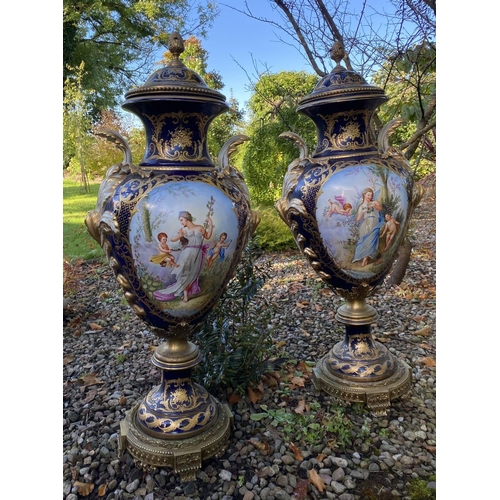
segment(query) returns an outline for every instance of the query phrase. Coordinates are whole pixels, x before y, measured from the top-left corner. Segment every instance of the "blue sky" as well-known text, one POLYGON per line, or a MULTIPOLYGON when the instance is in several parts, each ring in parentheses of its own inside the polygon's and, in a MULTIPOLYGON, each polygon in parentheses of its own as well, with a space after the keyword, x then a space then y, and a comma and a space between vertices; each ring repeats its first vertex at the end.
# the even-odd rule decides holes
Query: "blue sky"
MULTIPOLYGON (((206 39, 202 41, 204 47, 209 53, 208 70, 217 70, 221 75, 225 86, 222 91, 228 99, 232 88, 234 96, 239 102, 241 107, 252 95, 246 88, 249 83, 248 75, 254 79, 258 71, 263 71, 267 68, 274 73, 287 70, 303 70, 312 71, 303 57, 296 48, 278 41, 277 34, 285 38, 285 34, 267 23, 252 19, 223 5, 219 4, 220 13, 206 39), (257 64, 257 70, 254 65, 254 60, 257 64)), ((274 20, 280 20, 278 13, 270 7, 268 0, 251 0, 250 4, 254 14, 274 20)), ((226 3, 238 9, 244 10, 244 0, 230 0, 226 3)))

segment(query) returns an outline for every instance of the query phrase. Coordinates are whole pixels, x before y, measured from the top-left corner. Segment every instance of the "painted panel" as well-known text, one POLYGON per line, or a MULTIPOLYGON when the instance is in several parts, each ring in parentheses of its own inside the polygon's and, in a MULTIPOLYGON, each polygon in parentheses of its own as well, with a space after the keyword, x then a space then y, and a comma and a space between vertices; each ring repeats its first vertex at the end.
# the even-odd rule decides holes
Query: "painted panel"
POLYGON ((387 168, 379 165, 364 165, 343 169, 333 174, 323 185, 318 195, 316 210, 316 218, 323 242, 330 256, 338 267, 351 276, 357 279, 369 278, 375 275, 391 261, 404 236, 404 229, 409 210, 407 191, 400 177, 387 168))
POLYGON ((213 298, 213 294, 219 290, 226 278, 238 239, 238 220, 231 200, 218 188, 207 184, 187 182, 174 182, 152 189, 148 195, 140 200, 131 218, 130 229, 130 240, 138 278, 147 294, 161 309, 166 310, 173 316, 188 316, 196 313, 213 298))

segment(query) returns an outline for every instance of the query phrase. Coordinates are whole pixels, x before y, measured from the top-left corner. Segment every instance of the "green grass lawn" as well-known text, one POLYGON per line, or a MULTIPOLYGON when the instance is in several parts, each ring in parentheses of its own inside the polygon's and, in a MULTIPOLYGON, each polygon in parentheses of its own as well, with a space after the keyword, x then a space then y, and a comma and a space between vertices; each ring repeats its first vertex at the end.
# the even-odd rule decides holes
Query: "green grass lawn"
POLYGON ((98 191, 100 183, 90 183, 90 193, 85 193, 83 187, 79 182, 65 178, 63 180, 63 252, 64 258, 68 260, 83 259, 104 258, 104 254, 101 248, 93 238, 89 235, 84 220, 88 212, 94 209, 96 204, 98 191))

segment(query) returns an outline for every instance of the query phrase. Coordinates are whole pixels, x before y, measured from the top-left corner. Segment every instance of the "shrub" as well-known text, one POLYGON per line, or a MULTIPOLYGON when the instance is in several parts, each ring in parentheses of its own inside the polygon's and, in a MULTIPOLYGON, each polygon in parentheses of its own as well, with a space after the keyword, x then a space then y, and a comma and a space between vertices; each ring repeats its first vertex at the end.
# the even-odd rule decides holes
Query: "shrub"
POLYGON ((261 207, 257 209, 262 217, 256 231, 257 239, 257 245, 262 249, 268 251, 277 251, 282 250, 297 249, 297 246, 289 228, 281 219, 274 207, 261 207))
POLYGON ((246 247, 233 279, 229 283, 226 291, 215 308, 204 323, 202 328, 195 336, 203 357, 202 361, 196 368, 194 376, 209 392, 229 388, 243 396, 247 387, 258 384, 263 374, 270 370, 268 362, 273 352, 272 332, 267 328, 271 307, 255 309, 251 302, 264 283, 268 276, 264 268, 256 266, 255 261, 262 253, 253 237, 246 247))

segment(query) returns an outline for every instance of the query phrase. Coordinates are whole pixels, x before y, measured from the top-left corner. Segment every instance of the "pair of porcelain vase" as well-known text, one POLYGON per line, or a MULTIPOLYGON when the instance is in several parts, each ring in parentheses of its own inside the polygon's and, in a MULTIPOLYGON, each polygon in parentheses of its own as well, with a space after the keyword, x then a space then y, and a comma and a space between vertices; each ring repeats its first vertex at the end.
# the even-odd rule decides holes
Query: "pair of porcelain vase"
MULTIPOLYGON (((229 155, 248 138, 242 135, 231 137, 221 149, 216 166, 207 150, 207 131, 214 118, 229 108, 222 94, 208 87, 200 76, 182 63, 183 40, 177 33, 170 40, 171 63, 151 75, 144 85, 130 90, 122 107, 140 117, 146 132, 145 154, 138 166, 134 165, 127 142, 114 131, 99 132, 124 151, 123 163, 110 167, 100 187, 96 207, 85 219, 90 235, 100 243, 130 306, 163 340, 151 360, 162 372, 162 381, 124 419, 121 430, 121 450, 128 449, 142 468, 173 467, 185 480, 193 478, 203 459, 222 454, 227 446, 232 418, 232 412, 191 379, 191 370, 200 360, 199 348, 188 339, 217 303, 234 274, 246 244, 259 223, 259 214, 251 209, 250 195, 241 173, 230 165, 229 155)), ((343 400, 365 402, 375 415, 383 415, 393 399, 410 395, 411 373, 408 366, 394 358, 383 345, 373 340, 370 328, 378 313, 364 301, 389 273, 421 195, 404 155, 389 145, 389 136, 400 121, 396 120, 383 127, 376 142, 369 124, 374 113, 387 99, 382 89, 369 85, 359 74, 349 71, 339 64, 345 55, 340 42, 331 51, 337 67, 319 81, 313 92, 300 101, 298 111, 313 119, 317 129, 317 144, 312 156, 302 138, 290 131, 281 135, 295 142, 301 155, 289 165, 283 184, 282 198, 275 203, 278 213, 290 228, 298 246, 320 277, 345 300, 335 318, 345 325, 345 336, 318 363, 314 371, 315 387, 343 400)))

